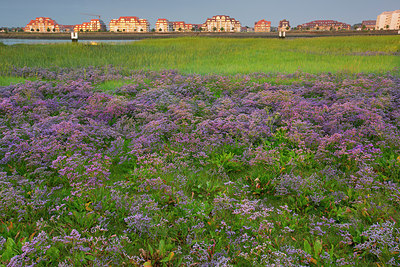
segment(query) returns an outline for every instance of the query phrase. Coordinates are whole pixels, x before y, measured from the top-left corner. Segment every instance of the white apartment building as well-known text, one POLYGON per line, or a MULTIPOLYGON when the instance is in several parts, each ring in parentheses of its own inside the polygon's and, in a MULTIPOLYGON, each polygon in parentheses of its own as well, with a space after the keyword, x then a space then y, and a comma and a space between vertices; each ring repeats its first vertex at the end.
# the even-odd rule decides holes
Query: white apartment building
POLYGON ((379 30, 383 29, 384 30, 396 30, 400 29, 400 10, 396 10, 394 11, 390 11, 381 13, 377 18, 376 25, 376 29, 379 30))

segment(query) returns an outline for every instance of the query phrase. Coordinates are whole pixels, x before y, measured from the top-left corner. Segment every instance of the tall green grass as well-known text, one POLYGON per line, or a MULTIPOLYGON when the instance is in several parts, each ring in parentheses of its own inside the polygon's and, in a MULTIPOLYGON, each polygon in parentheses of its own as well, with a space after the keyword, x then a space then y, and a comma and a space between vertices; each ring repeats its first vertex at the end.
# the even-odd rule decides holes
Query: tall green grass
POLYGON ((33 78, 28 78, 14 77, 0 76, 0 86, 8 86, 13 84, 24 83, 29 80, 36 80, 33 78))
POLYGON ((400 65, 400 36, 362 36, 358 37, 348 37, 285 39, 236 39, 202 38, 186 38, 146 40, 128 44, 120 44, 116 45, 106 44, 97 45, 75 44, 27 45, 0 46, 0 71, 6 71, 11 66, 21 67, 25 66, 50 68, 55 66, 60 67, 79 67, 113 65, 121 68, 153 70, 174 69, 187 73, 195 73, 204 74, 213 73, 228 74, 262 72, 284 72, 291 73, 299 70, 311 73, 347 71, 352 73, 361 72, 373 72, 378 73, 392 70, 400 65))

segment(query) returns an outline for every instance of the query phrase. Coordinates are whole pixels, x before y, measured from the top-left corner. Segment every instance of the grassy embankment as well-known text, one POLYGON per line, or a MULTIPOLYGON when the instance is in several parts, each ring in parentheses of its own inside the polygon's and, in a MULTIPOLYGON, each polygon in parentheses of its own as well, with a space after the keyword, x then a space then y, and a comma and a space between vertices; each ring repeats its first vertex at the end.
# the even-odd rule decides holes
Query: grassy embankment
POLYGON ((5 73, 11 66, 24 67, 79 67, 113 65, 120 68, 154 70, 175 69, 185 73, 207 74, 211 73, 224 74, 231 74, 261 72, 279 72, 292 73, 299 70, 309 73, 334 72, 346 72, 355 73, 364 72, 379 73, 391 71, 400 65, 400 36, 384 36, 375 37, 367 36, 365 37, 344 37, 282 40, 274 39, 230 39, 206 38, 185 38, 154 40, 145 40, 131 44, 111 45, 101 44, 96 46, 80 44, 28 45, 0 46, 0 72, 5 73))

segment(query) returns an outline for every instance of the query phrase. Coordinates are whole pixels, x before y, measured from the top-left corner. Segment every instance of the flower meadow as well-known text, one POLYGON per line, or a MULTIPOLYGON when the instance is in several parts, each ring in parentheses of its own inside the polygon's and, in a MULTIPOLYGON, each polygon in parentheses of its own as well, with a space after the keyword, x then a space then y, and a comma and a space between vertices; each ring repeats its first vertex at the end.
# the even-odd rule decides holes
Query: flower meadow
POLYGON ((257 73, 231 76, 182 74, 175 71, 129 71, 108 67, 70 69, 14 68, 11 76, 23 78, 27 82, 0 87, 0 266, 376 266, 400 266, 400 77, 392 74, 356 74, 336 73, 310 74, 299 72, 291 74, 273 74, 257 73))

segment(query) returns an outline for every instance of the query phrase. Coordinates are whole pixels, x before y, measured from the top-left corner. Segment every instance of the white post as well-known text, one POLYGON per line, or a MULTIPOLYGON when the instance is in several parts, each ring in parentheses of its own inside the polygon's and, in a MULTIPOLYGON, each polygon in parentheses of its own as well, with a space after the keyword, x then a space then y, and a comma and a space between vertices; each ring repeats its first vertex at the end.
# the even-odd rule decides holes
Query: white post
POLYGON ((71 38, 72 42, 78 42, 78 32, 71 32, 71 38))

